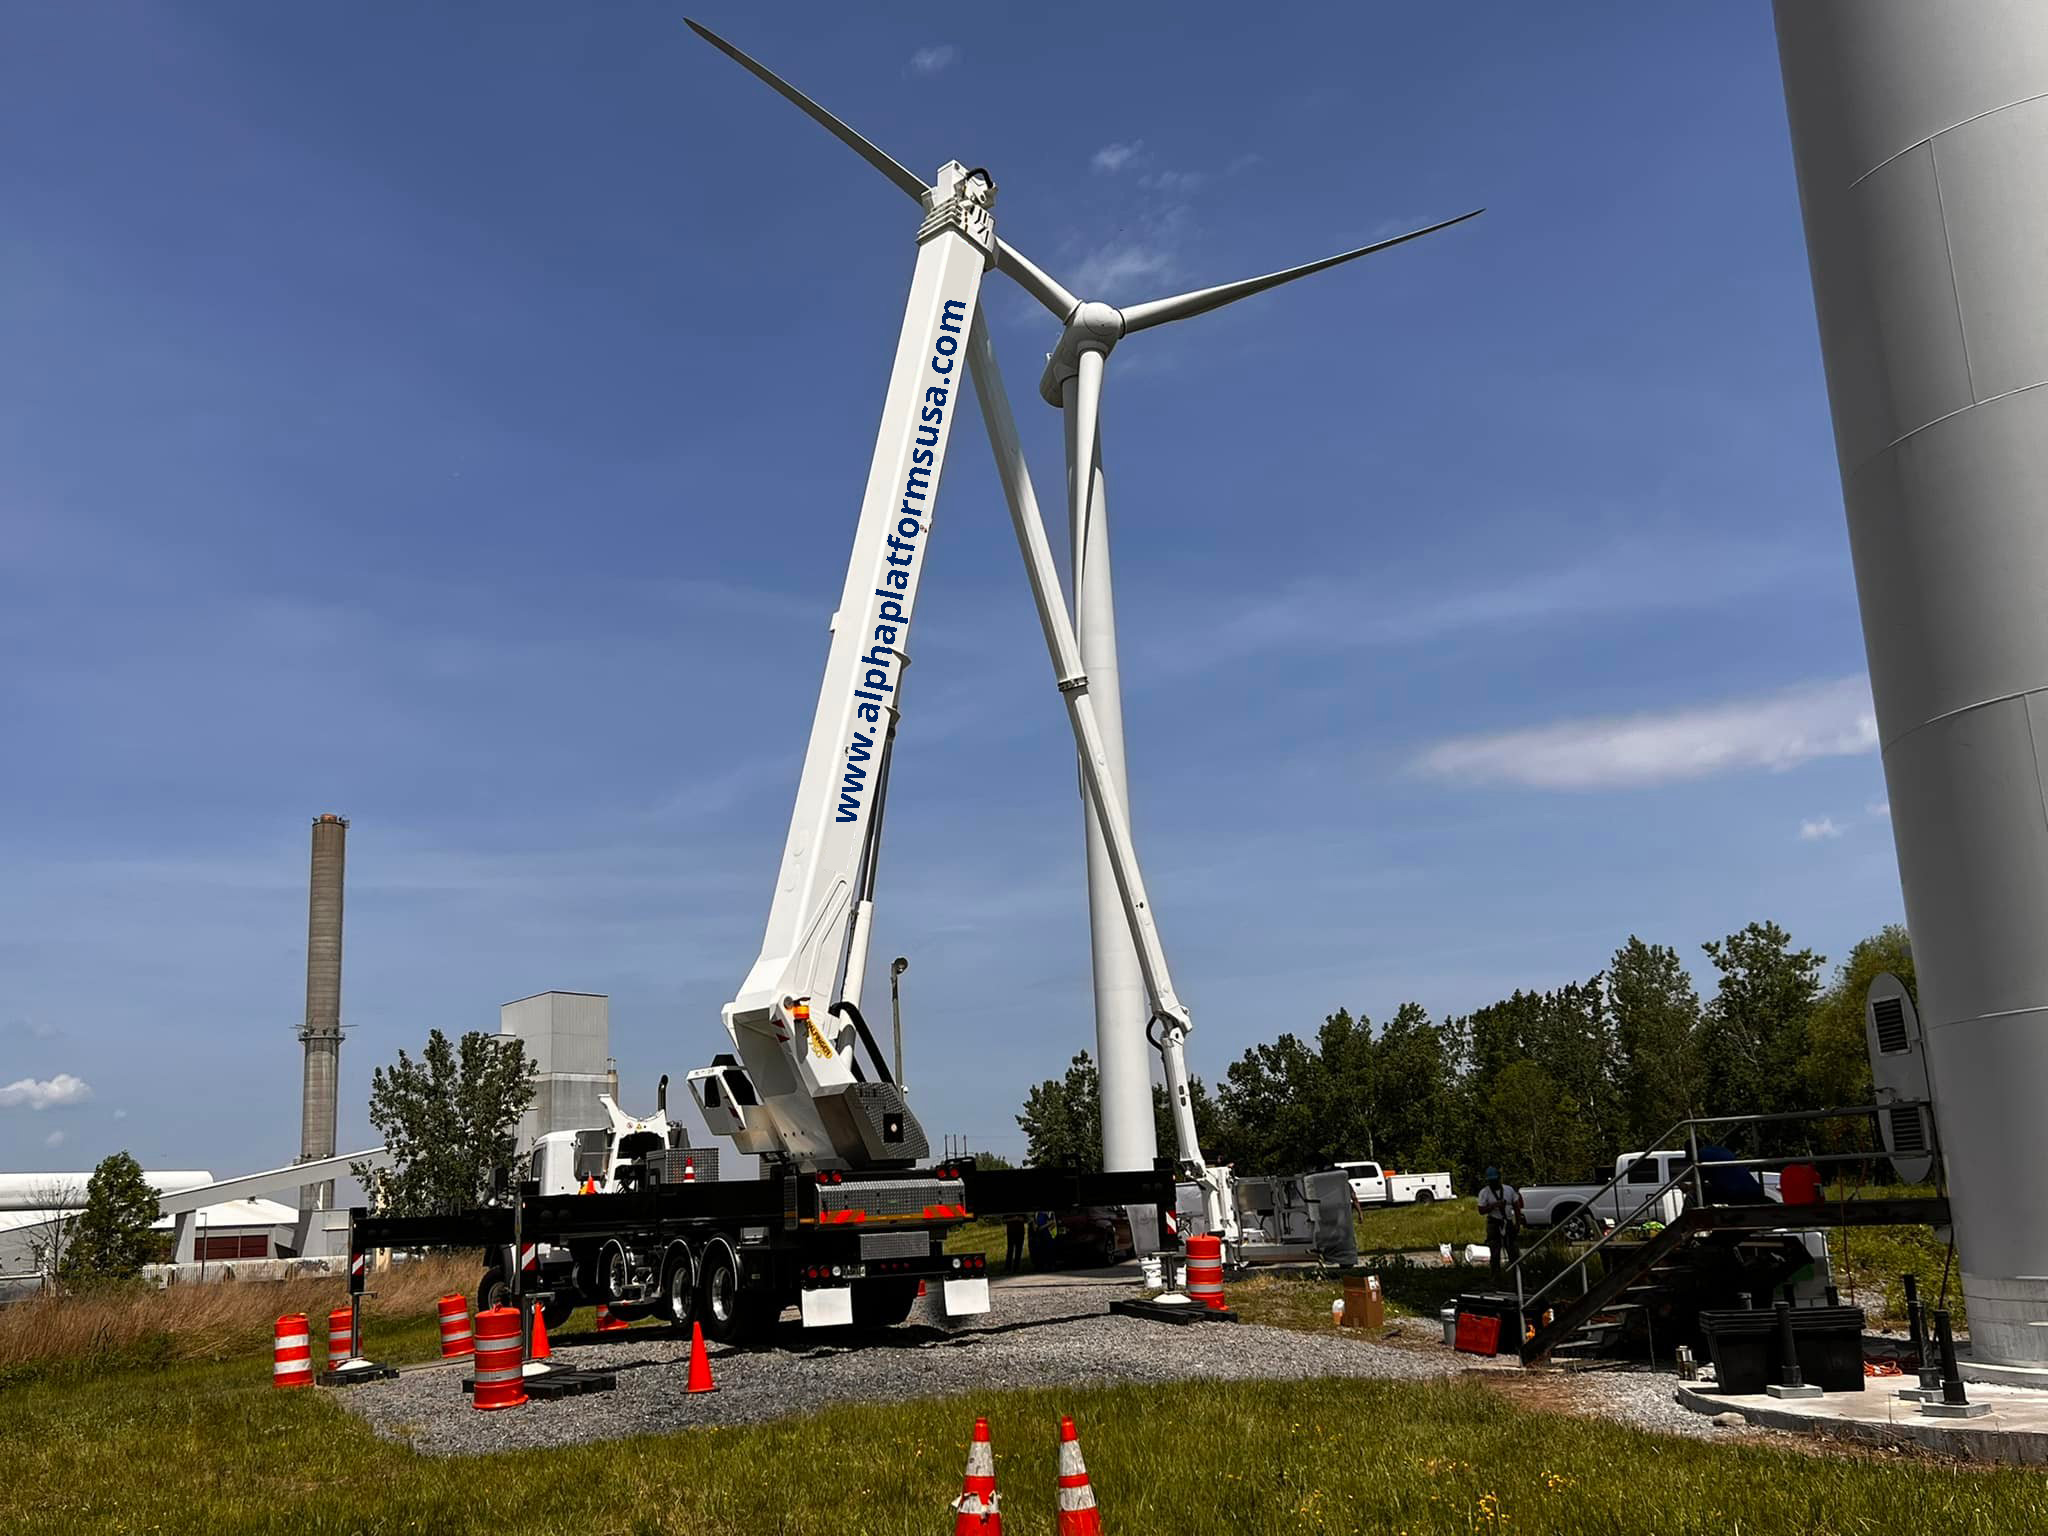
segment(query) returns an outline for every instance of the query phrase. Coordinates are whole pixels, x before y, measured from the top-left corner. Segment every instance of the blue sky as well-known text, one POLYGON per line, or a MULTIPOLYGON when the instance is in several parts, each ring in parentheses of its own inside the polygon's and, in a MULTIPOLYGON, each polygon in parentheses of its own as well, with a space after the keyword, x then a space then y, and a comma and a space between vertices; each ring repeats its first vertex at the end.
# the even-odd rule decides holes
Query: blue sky
MULTIPOLYGON (((295 1152, 308 819, 351 816, 342 1137, 364 1145, 368 1071, 433 1028, 495 1030, 500 1002, 550 987, 607 992, 629 1104, 723 1045, 717 1017, 757 950, 913 253, 914 212, 898 193, 655 5, 275 6, 12 7, 0 29, 0 1155, 0 1167, 79 1167, 122 1145, 151 1165, 244 1171, 295 1152)), ((1105 413, 1135 816, 1201 1073, 1341 1005, 1382 1017, 1410 998, 1440 1014, 1593 972, 1631 931, 1682 948, 1767 916, 1832 957, 1900 911, 1769 17, 1762 6, 1342 6, 1272 21, 1201 7, 709 8, 702 15, 923 172, 949 157, 994 168, 1003 234, 1081 292, 1123 303, 1280 267, 1486 203, 1483 220, 1217 314, 1129 339, 1112 360, 1105 413)), ((1080 830, 1070 746, 978 420, 962 420, 917 623, 873 956, 904 953, 911 1086, 925 1124, 1014 1151, 1020 1094, 1092 1040, 1080 830)), ((986 300, 1045 500, 1059 502, 1058 423, 1033 390, 1051 322, 997 278, 986 300)))

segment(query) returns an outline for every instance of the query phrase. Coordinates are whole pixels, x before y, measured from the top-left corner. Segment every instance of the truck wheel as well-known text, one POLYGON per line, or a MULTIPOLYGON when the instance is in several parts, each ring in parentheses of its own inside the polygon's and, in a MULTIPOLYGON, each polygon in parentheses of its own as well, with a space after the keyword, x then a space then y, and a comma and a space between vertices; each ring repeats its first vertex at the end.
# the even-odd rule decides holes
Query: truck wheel
POLYGON ((906 1320, 916 1301, 918 1282, 915 1278, 866 1280, 853 1286, 853 1326, 858 1329, 878 1329, 899 1325, 906 1320))
POLYGON ((678 1327, 686 1327, 695 1315, 697 1298, 696 1271, 686 1248, 678 1247, 669 1255, 663 1282, 663 1300, 670 1321, 678 1327))
POLYGON ((1562 1229, 1562 1235, 1566 1241, 1579 1242, 1590 1241, 1594 1234, 1590 1213, 1582 1206, 1573 1206, 1553 1213, 1552 1225, 1562 1229))
POLYGON ((1415 1204, 1429 1204, 1434 1203, 1436 1197, 1433 1191, 1427 1188, 1417 1189, 1414 1199, 1415 1204))
POLYGON ((699 1262, 695 1294, 696 1318, 711 1341, 730 1344, 749 1343, 772 1331, 775 1314, 768 1311, 764 1299, 743 1289, 737 1255, 729 1244, 721 1238, 708 1245, 699 1262))
POLYGON ((514 1299, 510 1283, 502 1266, 492 1266, 485 1271, 477 1291, 476 1310, 482 1312, 496 1307, 513 1305, 514 1299))

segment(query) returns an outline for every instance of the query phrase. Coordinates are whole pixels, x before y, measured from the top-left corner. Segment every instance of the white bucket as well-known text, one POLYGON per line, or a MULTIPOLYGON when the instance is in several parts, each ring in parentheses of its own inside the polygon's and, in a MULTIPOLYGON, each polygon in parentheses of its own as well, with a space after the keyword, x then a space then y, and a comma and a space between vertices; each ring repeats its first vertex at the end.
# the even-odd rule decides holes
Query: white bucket
POLYGON ((1464 1262, 1468 1265, 1478 1265, 1490 1263, 1491 1251, 1487 1245, 1468 1244, 1463 1251, 1464 1262))
POLYGON ((1455 1346, 1458 1308, 1454 1305, 1440 1309, 1440 1320, 1443 1331, 1444 1343, 1448 1346, 1455 1346))

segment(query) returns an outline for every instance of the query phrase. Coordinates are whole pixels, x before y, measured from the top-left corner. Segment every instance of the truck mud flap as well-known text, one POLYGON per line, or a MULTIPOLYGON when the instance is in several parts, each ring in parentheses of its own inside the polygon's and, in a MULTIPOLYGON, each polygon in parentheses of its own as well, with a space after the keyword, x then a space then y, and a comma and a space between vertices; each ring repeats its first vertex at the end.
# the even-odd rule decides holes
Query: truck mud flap
POLYGON ((801 1325, 806 1328, 827 1327, 849 1327, 854 1323, 853 1291, 851 1286, 806 1288, 800 1294, 801 1325))
POLYGON ((943 1301, 947 1315, 953 1317, 984 1314, 990 1311, 989 1287, 986 1278, 946 1279, 943 1285, 943 1301))

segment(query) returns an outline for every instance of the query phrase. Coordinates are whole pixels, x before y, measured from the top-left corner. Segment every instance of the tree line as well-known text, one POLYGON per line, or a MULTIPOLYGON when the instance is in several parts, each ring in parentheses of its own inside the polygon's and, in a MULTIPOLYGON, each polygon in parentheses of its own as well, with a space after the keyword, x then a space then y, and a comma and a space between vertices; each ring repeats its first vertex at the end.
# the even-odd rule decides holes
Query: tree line
MULTIPOLYGON (((1872 1091, 1864 1034, 1864 996, 1873 977, 1886 970, 1915 985, 1906 930, 1894 924, 1859 942, 1825 983, 1825 959, 1772 922, 1755 922, 1701 947, 1714 972, 1714 993, 1702 1000, 1676 949, 1631 936, 1598 974, 1546 991, 1523 991, 1469 1013, 1436 1019, 1420 1003, 1403 1003, 1383 1024, 1340 1007, 1311 1037, 1288 1032, 1247 1049, 1213 1089, 1193 1082, 1195 1117, 1205 1157, 1249 1173, 1289 1173, 1362 1157, 1414 1171, 1447 1170, 1468 1191, 1489 1163, 1529 1182, 1579 1179, 1624 1151, 1648 1149, 1678 1121, 1699 1116, 1787 1112, 1869 1103, 1872 1091)), ((1095 1062, 1083 1051, 1061 1077, 1036 1084, 1017 1118, 1034 1164, 1100 1167, 1099 1092, 1095 1062)), ((1804 1126, 1751 1139, 1764 1151, 1830 1134, 1804 1126)), ((1161 1152, 1175 1146, 1163 1088, 1154 1089, 1161 1152)))

